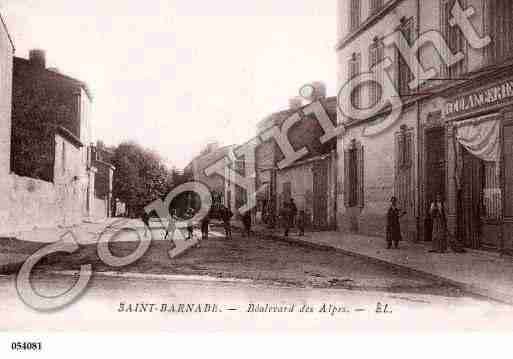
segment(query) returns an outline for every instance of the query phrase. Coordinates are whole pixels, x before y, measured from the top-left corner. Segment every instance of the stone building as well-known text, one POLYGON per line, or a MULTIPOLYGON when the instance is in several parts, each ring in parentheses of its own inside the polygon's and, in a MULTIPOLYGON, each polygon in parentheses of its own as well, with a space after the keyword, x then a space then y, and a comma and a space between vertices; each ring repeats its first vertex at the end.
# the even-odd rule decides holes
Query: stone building
POLYGON ((14 45, 3 20, 0 14, 0 109, 0 195, 3 200, 0 203, 0 228, 2 228, 0 235, 7 234, 11 232, 13 228, 10 213, 11 203, 10 194, 10 190, 12 186, 12 179, 10 175, 10 158, 11 136, 12 89, 12 73, 14 50, 14 45))
POLYGON ((88 87, 82 82, 60 73, 56 69, 47 69, 44 50, 31 50, 29 59, 13 58, 10 66, 12 78, 12 124, 9 128, 10 145, 6 153, 11 153, 5 171, 9 173, 2 188, 6 193, 5 209, 2 213, 1 221, 5 224, 4 229, 8 233, 40 227, 70 226, 95 217, 93 205, 94 181, 96 170, 90 160, 88 145, 91 141, 90 109, 92 98, 88 87))
POLYGON ((226 186, 225 179, 222 175, 215 174, 208 176, 205 174, 205 170, 210 166, 229 155, 233 149, 233 146, 220 146, 216 143, 210 143, 202 150, 200 154, 193 159, 184 169, 184 174, 188 179, 204 183, 211 192, 216 203, 230 203, 231 199, 230 197, 226 198, 225 188, 226 186))
MULTIPOLYGON (((476 249, 489 248, 509 253, 512 249, 513 211, 510 204, 513 188, 510 179, 513 166, 512 147, 512 66, 513 2, 506 0, 449 0, 431 1, 409 0, 339 0, 339 40, 337 46, 339 84, 342 89, 348 81, 365 72, 372 71, 376 78, 385 78, 393 82, 394 90, 384 94, 392 101, 394 95, 402 100, 402 112, 394 122, 386 123, 393 111, 387 105, 365 118, 355 118, 354 113, 345 113, 339 108, 339 122, 344 124, 346 131, 338 143, 339 165, 339 180, 344 189, 339 195, 339 223, 342 230, 384 235, 385 215, 391 196, 395 195, 408 214, 403 223, 403 235, 414 240, 429 240, 431 231, 428 207, 438 192, 444 197, 447 209, 448 227, 452 239, 467 247, 476 249), (388 57, 389 63, 385 67, 373 66, 388 57), (378 134, 368 131, 381 123, 382 129, 378 134)), ((358 108, 363 108, 379 101, 380 93, 371 83, 353 89, 351 97, 339 98, 341 102, 351 101, 358 108)))
MULTIPOLYGON (((284 154, 274 139, 263 141, 256 149, 256 188, 264 189, 257 194, 257 212, 263 221, 273 225, 285 202, 293 197, 299 209, 305 211, 309 225, 321 229, 336 228, 336 138, 323 144, 319 140, 324 133, 314 114, 304 114, 305 106, 294 101, 289 109, 272 114, 257 124, 257 132, 259 136, 273 126, 281 127, 290 116, 298 113, 302 119, 288 130, 288 139, 294 149, 307 148, 307 154, 293 163, 283 168, 278 168, 278 163, 284 159, 284 154)), ((336 120, 336 97, 319 99, 334 125, 336 120)))
POLYGON ((112 217, 112 214, 116 215, 118 208, 117 204, 113 202, 113 179, 115 168, 111 163, 112 163, 113 152, 108 149, 101 141, 97 141, 96 145, 91 147, 91 156, 92 166, 97 170, 94 177, 94 185, 91 187, 94 188, 93 201, 93 216, 97 219, 112 217))

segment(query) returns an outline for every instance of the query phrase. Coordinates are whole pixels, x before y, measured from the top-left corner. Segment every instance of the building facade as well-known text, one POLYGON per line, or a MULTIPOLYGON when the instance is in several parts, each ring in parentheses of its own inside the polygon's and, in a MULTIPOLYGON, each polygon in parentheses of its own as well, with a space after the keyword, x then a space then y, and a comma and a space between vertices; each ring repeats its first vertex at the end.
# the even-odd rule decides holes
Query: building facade
POLYGON ((92 166, 97 169, 94 178, 94 191, 92 208, 93 206, 93 215, 95 219, 102 219, 111 217, 116 214, 118 207, 113 201, 113 179, 115 168, 111 163, 112 161, 113 153, 105 147, 105 146, 100 140, 94 146, 90 146, 92 166))
MULTIPOLYGON (((255 163, 256 173, 256 187, 260 190, 257 195, 257 203, 256 218, 272 226, 278 224, 279 215, 285 204, 289 199, 293 198, 299 210, 305 211, 308 227, 319 229, 332 229, 336 227, 337 158, 336 151, 336 138, 322 144, 320 139, 324 134, 323 130, 314 114, 304 114, 306 106, 300 105, 270 115, 257 125, 257 133, 260 138, 265 131, 274 126, 281 128, 289 117, 297 114, 302 118, 287 131, 288 140, 294 149, 306 148, 306 154, 292 164, 280 168, 278 165, 285 157, 280 147, 274 138, 262 142, 256 149, 255 163)), ((334 125, 336 121, 336 97, 318 99, 334 125)))
MULTIPOLYGON (((513 4, 505 0, 438 0, 434 1, 404 0, 377 1, 373 0, 340 0, 339 5, 339 41, 337 46, 339 86, 343 87, 349 79, 371 70, 377 78, 386 76, 394 85, 393 94, 402 100, 401 115, 377 134, 366 136, 366 129, 388 118, 392 111, 385 106, 366 118, 357 118, 339 109, 339 122, 344 123, 346 130, 338 144, 340 181, 345 186, 339 195, 339 222, 342 230, 383 235, 385 228, 385 215, 391 195, 398 197, 400 205, 409 213, 403 222, 403 235, 413 240, 429 240, 431 231, 428 209, 436 194, 441 194, 445 201, 451 239, 469 248, 480 249, 488 248, 509 253, 513 247, 511 238, 513 213, 510 207, 513 186, 509 183, 513 166, 510 114, 513 94, 510 79, 513 74, 512 60, 513 4), (386 68, 373 66, 385 58, 390 60, 386 68)), ((376 101, 377 90, 371 84, 353 89, 350 99, 340 97, 338 101, 351 101, 365 107, 376 101)))
POLYGON ((223 204, 230 202, 230 198, 226 198, 226 190, 227 184, 224 177, 218 174, 207 176, 205 170, 219 161, 228 156, 230 156, 233 146, 220 146, 216 143, 211 143, 204 148, 199 155, 194 158, 184 169, 184 175, 191 181, 197 181, 203 183, 210 191, 213 197, 214 202, 223 204))
POLYGON ((11 128, 12 98, 12 74, 14 50, 14 45, 3 20, 0 14, 0 111, 0 196, 4 199, 0 203, 0 227, 5 229, 1 232, 8 233, 13 229, 10 226, 10 200, 9 198, 11 185, 10 166, 11 128))
POLYGON ((91 141, 90 109, 92 98, 87 86, 82 82, 62 74, 56 70, 46 68, 45 51, 31 50, 29 59, 15 58, 11 61, 12 83, 12 110, 9 149, 5 152, 10 154, 6 177, 2 189, 6 194, 6 209, 2 213, 2 221, 6 234, 39 227, 71 226, 94 217, 93 196, 94 177, 96 170, 91 164, 88 145, 91 141))

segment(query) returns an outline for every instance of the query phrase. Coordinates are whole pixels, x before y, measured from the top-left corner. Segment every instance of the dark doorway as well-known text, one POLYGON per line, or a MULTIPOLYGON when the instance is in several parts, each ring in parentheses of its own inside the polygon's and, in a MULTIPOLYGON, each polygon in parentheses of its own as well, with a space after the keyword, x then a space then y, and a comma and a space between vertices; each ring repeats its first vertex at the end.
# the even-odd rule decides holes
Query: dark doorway
POLYGON ((435 127, 437 128, 430 129, 426 131, 426 174, 425 172, 426 180, 426 202, 428 206, 435 198, 436 194, 440 194, 444 197, 446 192, 445 189, 445 149, 444 136, 445 132, 443 127, 435 127))
POLYGON ((480 209, 482 185, 482 164, 480 160, 461 147, 463 168, 462 185, 462 215, 463 237, 464 243, 466 247, 477 249, 480 247, 480 234, 481 230, 480 215, 480 209))
POLYGON ((313 167, 313 224, 314 228, 324 229, 328 228, 328 161, 324 160, 315 163, 313 167))
POLYGON ((429 242, 432 238, 432 222, 429 213, 429 208, 430 204, 435 198, 438 193, 445 197, 445 140, 445 132, 443 127, 436 127, 426 130, 425 134, 426 142, 426 159, 425 178, 426 190, 425 195, 426 215, 424 225, 424 240, 429 242))

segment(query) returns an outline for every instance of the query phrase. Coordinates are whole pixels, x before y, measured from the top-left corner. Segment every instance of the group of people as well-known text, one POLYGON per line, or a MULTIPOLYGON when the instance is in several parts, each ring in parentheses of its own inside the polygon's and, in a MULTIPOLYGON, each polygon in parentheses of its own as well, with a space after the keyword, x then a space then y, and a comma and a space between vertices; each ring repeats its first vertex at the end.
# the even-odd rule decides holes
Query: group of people
POLYGON ((284 237, 288 237, 291 229, 297 226, 298 230, 298 236, 304 236, 305 232, 306 218, 306 214, 304 210, 300 210, 299 213, 293 198, 289 199, 291 200, 285 202, 283 207, 282 216, 284 221, 285 229, 284 237))
MULTIPOLYGON (((208 240, 210 221, 213 219, 221 219, 225 230, 226 239, 232 239, 231 220, 233 214, 231 210, 224 206, 215 209, 211 209, 200 221, 201 236, 201 240, 208 240)), ((175 229, 175 223, 179 221, 187 221, 187 236, 184 240, 193 240, 194 234, 193 219, 195 215, 195 211, 192 207, 188 207, 184 212, 181 219, 177 214, 176 209, 172 209, 169 223, 163 239, 167 239, 169 235, 173 236, 175 229)), ((141 216, 144 226, 145 231, 144 236, 147 237, 150 230, 150 215, 144 211, 141 216)), ((199 247, 199 241, 197 245, 199 247)))
MULTIPOLYGON (((448 246, 447 223, 445 208, 441 195, 438 194, 430 204, 429 209, 429 213, 432 223, 432 248, 430 252, 442 253, 446 252, 448 246)), ((408 213, 402 210, 398 206, 398 201, 396 197, 391 197, 391 205, 388 210, 387 215, 386 235, 387 249, 393 248, 397 249, 402 238, 400 224, 400 218, 408 213)))

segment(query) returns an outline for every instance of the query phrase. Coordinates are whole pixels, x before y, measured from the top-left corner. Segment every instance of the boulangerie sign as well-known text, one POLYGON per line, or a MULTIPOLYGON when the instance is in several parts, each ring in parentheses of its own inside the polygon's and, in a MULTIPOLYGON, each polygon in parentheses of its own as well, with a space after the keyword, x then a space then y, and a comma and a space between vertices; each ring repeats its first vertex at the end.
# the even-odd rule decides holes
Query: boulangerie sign
POLYGON ((468 111, 475 110, 501 103, 507 100, 513 100, 513 81, 509 81, 504 83, 487 88, 455 99, 447 102, 445 109, 445 116, 454 116, 468 111))

